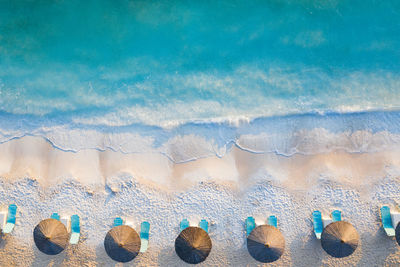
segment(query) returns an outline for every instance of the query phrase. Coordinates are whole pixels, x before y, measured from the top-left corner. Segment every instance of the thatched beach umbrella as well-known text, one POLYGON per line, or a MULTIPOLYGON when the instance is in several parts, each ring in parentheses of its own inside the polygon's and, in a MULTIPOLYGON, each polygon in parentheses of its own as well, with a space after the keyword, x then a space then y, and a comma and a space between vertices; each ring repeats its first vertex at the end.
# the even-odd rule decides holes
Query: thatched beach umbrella
POLYGON ((35 228, 33 233, 34 241, 38 249, 42 252, 49 255, 54 255, 58 254, 64 250, 68 243, 69 235, 67 230, 64 224, 59 221, 55 219, 45 219, 40 222, 35 228))
POLYGON ((343 221, 338 221, 329 224, 323 231, 321 237, 321 244, 323 249, 330 255, 334 257, 339 258, 345 257, 351 255, 356 249, 358 245, 359 240, 359 236, 357 231, 350 223, 343 221))
POLYGON ((254 228, 247 238, 247 248, 251 256, 256 260, 265 263, 273 262, 279 259, 284 252, 285 246, 285 240, 281 232, 275 227, 268 225, 261 225, 254 228))
POLYGON ((128 262, 134 259, 139 253, 141 245, 141 241, 139 236, 137 232, 132 228, 126 225, 120 225, 112 228, 107 234, 104 240, 104 245, 106 252, 110 258, 118 262, 128 262))
POLYGON ((400 222, 399 222, 396 227, 395 231, 395 235, 397 243, 400 245, 400 222))
POLYGON ((175 250, 178 256, 184 261, 188 263, 195 264, 202 262, 207 258, 210 252, 212 247, 212 243, 208 233, 199 227, 188 227, 181 232, 175 241, 175 250))

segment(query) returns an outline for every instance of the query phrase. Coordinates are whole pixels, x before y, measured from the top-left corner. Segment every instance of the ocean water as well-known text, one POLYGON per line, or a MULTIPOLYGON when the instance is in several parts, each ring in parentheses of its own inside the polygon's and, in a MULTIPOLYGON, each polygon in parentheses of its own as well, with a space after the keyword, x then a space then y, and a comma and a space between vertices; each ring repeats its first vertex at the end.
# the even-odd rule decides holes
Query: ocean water
POLYGON ((375 151, 397 142, 400 123, 400 2, 395 0, 381 1, 288 1, 130 1, 126 0, 106 1, 62 1, 0 0, 0 141, 4 142, 27 135, 41 135, 58 148, 71 151, 89 148, 118 150, 126 153, 153 150, 161 151, 179 162, 213 154, 221 156, 233 145, 255 152, 274 152, 286 155, 297 153, 312 153, 341 148, 351 152, 375 151), (172 145, 175 151, 194 144, 200 146, 199 151, 174 158, 170 152, 172 145), (310 143, 318 136, 321 140, 316 147, 301 148, 298 144, 310 143), (361 138, 359 147, 352 138, 361 138), (372 142, 375 137, 385 141, 372 142))

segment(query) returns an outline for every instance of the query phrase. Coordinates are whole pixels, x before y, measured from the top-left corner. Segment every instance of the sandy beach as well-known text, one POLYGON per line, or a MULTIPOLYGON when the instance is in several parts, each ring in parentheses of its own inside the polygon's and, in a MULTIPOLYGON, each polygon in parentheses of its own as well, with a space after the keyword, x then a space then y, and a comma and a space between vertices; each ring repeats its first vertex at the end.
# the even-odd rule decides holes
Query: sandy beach
POLYGON ((111 151, 85 150, 74 152, 60 151, 41 137, 24 137, 0 145, 2 183, 0 187, 3 203, 16 203, 19 208, 17 224, 14 233, 6 237, 1 254, 1 265, 36 266, 60 265, 69 266, 112 266, 116 264, 104 253, 103 242, 105 234, 111 226, 114 217, 121 216, 133 222, 137 230, 142 220, 151 222, 150 250, 134 260, 138 266, 182 266, 174 251, 174 240, 179 232, 179 221, 185 217, 195 224, 204 218, 210 222, 210 233, 213 243, 213 251, 203 266, 259 266, 248 254, 245 245, 244 219, 253 215, 258 223, 263 223, 270 214, 278 216, 279 227, 285 236, 287 249, 283 257, 273 266, 300 266, 313 265, 336 266, 343 263, 361 266, 365 264, 395 266, 400 259, 400 254, 393 240, 385 236, 379 220, 379 206, 383 204, 397 205, 400 163, 398 150, 362 154, 339 151, 314 155, 296 155, 289 157, 273 154, 257 154, 242 150, 234 146, 222 157, 215 156, 182 163, 174 163, 166 156, 159 154, 126 154, 111 151), (315 208, 327 213, 336 208, 342 210, 344 220, 352 222, 361 235, 361 246, 353 255, 343 260, 334 259, 324 253, 313 233, 311 214, 315 208), (56 210, 62 215, 78 214, 81 218, 82 228, 82 241, 78 246, 69 248, 61 254, 50 258, 39 252, 34 245, 31 232, 35 225, 56 210), (380 254, 376 252, 378 242, 380 254))

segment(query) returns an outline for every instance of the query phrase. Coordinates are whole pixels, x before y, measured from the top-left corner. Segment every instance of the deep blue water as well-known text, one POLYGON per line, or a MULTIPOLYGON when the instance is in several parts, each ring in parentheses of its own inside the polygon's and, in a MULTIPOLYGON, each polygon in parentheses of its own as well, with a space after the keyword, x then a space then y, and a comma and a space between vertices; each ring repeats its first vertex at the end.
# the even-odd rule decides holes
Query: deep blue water
POLYGON ((43 124, 62 118, 79 123, 101 125, 127 125, 138 124, 161 125, 182 122, 251 118, 291 114, 364 111, 375 110, 397 110, 400 106, 400 2, 395 0, 381 1, 277 1, 130 1, 126 0, 100 1, 0 0, 0 111, 4 114, 22 114, 34 120, 42 120, 43 124))

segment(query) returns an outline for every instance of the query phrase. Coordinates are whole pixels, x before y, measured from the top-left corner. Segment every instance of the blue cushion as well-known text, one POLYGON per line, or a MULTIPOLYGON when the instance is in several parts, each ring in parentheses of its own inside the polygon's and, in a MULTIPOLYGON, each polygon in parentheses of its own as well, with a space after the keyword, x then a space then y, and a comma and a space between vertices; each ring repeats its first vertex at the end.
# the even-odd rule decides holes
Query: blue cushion
POLYGON ((144 222, 142 222, 141 227, 140 237, 143 239, 149 240, 147 239, 149 239, 150 223, 146 221, 144 222))
POLYGON ((208 223, 207 221, 203 219, 204 220, 201 220, 199 224, 200 228, 201 228, 205 231, 208 232, 208 223))
POLYGON ((183 219, 180 224, 180 231, 182 231, 188 227, 189 227, 189 221, 187 219, 183 219))
POLYGON ((255 227, 255 219, 252 217, 248 217, 246 220, 246 231, 247 237, 255 227))
POLYGON ((322 216, 320 211, 314 211, 312 215, 313 215, 313 221, 314 231, 317 233, 322 233, 323 229, 322 216))
POLYGON ((77 215, 72 215, 71 218, 71 231, 74 233, 80 233, 80 225, 79 216, 77 215))
POLYGON ((268 225, 270 225, 276 227, 277 227, 277 217, 273 215, 271 215, 270 217, 269 215, 268 221, 268 225))
POLYGON ((392 222, 391 218, 390 209, 388 206, 385 206, 381 207, 381 214, 382 224, 384 228, 394 228, 392 222))
POLYGON ((114 226, 118 226, 123 225, 123 221, 122 218, 118 217, 114 219, 114 226))
POLYGON ((341 221, 341 211, 337 210, 334 210, 331 214, 333 222, 340 221, 341 221))
POLYGON ((16 218, 17 206, 15 204, 11 204, 10 206, 9 204, 7 218, 6 222, 9 223, 15 224, 16 222, 16 218))

